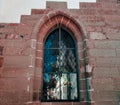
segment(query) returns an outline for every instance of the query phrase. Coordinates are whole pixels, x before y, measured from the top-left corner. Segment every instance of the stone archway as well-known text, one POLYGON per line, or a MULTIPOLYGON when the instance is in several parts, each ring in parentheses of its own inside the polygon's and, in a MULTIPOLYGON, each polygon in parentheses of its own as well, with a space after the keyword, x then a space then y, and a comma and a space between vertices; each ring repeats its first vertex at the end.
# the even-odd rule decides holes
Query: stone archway
MULTIPOLYGON (((70 15, 66 13, 59 11, 53 11, 51 12, 50 12, 41 18, 36 25, 33 31, 32 36, 32 38, 35 42, 36 40, 36 46, 35 59, 35 63, 34 78, 33 89, 33 93, 35 93, 35 97, 36 99, 34 100, 41 100, 41 96, 42 80, 43 76, 42 78, 43 60, 43 49, 44 41, 47 35, 52 29, 58 25, 60 25, 66 28, 71 31, 74 35, 74 36, 77 40, 78 54, 80 60, 83 56, 83 54, 81 52, 82 48, 82 44, 85 37, 82 30, 80 25, 76 20, 75 18, 70 15)), ((79 68, 80 70, 80 65, 79 68)))

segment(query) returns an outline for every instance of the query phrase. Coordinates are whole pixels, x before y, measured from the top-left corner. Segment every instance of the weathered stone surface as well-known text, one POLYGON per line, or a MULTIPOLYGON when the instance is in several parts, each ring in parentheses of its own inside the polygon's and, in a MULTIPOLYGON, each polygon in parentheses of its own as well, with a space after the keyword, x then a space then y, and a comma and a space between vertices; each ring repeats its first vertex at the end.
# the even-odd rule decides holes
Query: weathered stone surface
POLYGON ((29 56, 5 56, 4 59, 4 66, 7 67, 29 67, 31 61, 29 56))
POLYGON ((89 52, 90 56, 92 56, 95 57, 93 56, 98 57, 115 57, 116 56, 116 52, 115 49, 90 49, 89 52))
POLYGON ((120 40, 120 33, 114 33, 112 34, 110 33, 106 35, 109 40, 112 40, 110 39, 115 40, 120 40))
MULTIPOLYGON (((94 70, 93 75, 94 73, 93 77, 96 78, 112 78, 119 77, 120 74, 118 68, 116 67, 95 67, 94 70)), ((103 62, 104 64, 104 59, 103 62)), ((98 61, 99 63, 99 60, 98 61)), ((109 65, 109 62, 108 63, 109 65)))
POLYGON ((118 101, 97 101, 96 100, 95 105, 117 105, 118 103, 118 101))
POLYGON ((98 102, 101 101, 117 101, 118 99, 116 96, 118 92, 119 91, 111 91, 107 90, 109 91, 104 90, 102 91, 97 90, 93 93, 94 95, 93 96, 97 103, 98 100, 98 102))
POLYGON ((46 3, 46 7, 56 9, 67 9, 67 2, 51 2, 47 1, 46 3))
POLYGON ((106 37, 103 33, 97 32, 91 32, 90 35, 90 39, 100 39, 98 40, 106 39, 106 37))
POLYGON ((120 58, 120 49, 116 49, 117 56, 119 56, 120 58))
POLYGON ((117 0, 97 0, 97 3, 80 3, 80 9, 68 9, 66 2, 47 2, 47 9, 32 9, 31 15, 21 15, 21 23, 0 23, 0 105, 60 105, 62 104, 65 105, 118 105, 118 100, 115 95, 120 91, 120 6, 117 0), (78 66, 80 85, 80 97, 83 102, 41 102, 36 102, 32 101, 33 93, 37 93, 36 96, 38 101, 41 96, 38 92, 41 92, 42 86, 43 76, 44 56, 43 58, 44 42, 49 32, 53 31, 57 26, 61 26, 70 31, 74 35, 78 50, 78 57, 79 61, 78 66), (91 78, 89 82, 89 88, 94 88, 94 91, 90 90, 89 92, 92 101, 87 103, 86 83, 85 74, 85 70, 84 63, 88 63, 93 66, 91 78), (83 48, 83 42, 86 43, 86 48, 83 48), (86 54, 82 53, 86 50, 86 54), (86 59, 86 62, 83 60, 86 59))
POLYGON ((3 65, 3 62, 4 58, 2 57, 0 57, 0 67, 4 66, 3 65))
POLYGON ((107 57, 101 58, 103 57, 99 58, 101 57, 97 58, 96 59, 96 66, 100 67, 98 66, 105 67, 109 67, 107 68, 112 67, 117 67, 118 66, 119 68, 120 62, 120 58, 118 57, 107 57))
POLYGON ((117 40, 113 41, 107 40, 105 41, 95 41, 95 48, 107 48, 105 49, 110 48, 120 48, 120 41, 115 41, 117 40))
POLYGON ((20 91, 18 92, 14 91, 8 92, 10 91, 0 91, 0 101, 2 104, 0 105, 24 105, 24 101, 25 102, 29 100, 29 93, 25 91, 20 91))
POLYGON ((114 83, 112 78, 96 78, 98 79, 93 79, 92 83, 94 84, 92 84, 94 89, 97 90, 101 91, 102 90, 106 91, 105 90, 109 91, 107 90, 112 91, 114 90, 114 83))

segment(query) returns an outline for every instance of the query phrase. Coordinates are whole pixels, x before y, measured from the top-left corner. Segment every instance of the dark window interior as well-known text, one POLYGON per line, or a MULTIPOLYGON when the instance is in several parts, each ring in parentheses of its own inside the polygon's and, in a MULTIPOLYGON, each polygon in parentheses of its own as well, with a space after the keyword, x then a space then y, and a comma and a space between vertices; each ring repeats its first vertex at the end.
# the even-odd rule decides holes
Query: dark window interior
POLYGON ((78 66, 77 59, 77 52, 75 40, 71 34, 67 31, 59 27, 50 33, 46 39, 44 45, 44 59, 43 76, 42 101, 78 101, 79 97, 78 82, 78 73, 77 64, 78 66))

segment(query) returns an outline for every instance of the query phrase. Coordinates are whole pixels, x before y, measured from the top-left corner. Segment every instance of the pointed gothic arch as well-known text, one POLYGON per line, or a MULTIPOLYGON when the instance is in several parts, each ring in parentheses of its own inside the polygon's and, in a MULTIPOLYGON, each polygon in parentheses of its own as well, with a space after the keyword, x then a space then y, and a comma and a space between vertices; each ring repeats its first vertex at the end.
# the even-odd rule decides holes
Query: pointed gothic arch
POLYGON ((78 58, 80 62, 79 63, 81 64, 78 64, 78 69, 80 72, 80 67, 85 65, 82 63, 85 61, 81 60, 79 59, 81 59, 85 56, 87 55, 83 54, 84 52, 83 47, 86 47, 83 44, 84 40, 85 42, 85 37, 84 33, 86 32, 83 32, 80 25, 76 20, 75 18, 70 15, 60 11, 53 11, 51 12, 50 12, 41 18, 36 25, 33 31, 32 35, 32 39, 36 40, 36 45, 35 62, 34 81, 33 86, 34 84, 33 89, 33 94, 35 91, 35 97, 36 99, 34 100, 41 100, 42 98, 41 96, 42 92, 42 83, 43 77, 42 73, 44 64, 43 60, 44 52, 44 42, 48 34, 49 33, 57 27, 59 26, 64 28, 68 30, 72 33, 76 40, 76 45, 78 49, 78 58), (38 71, 39 69, 39 73, 37 73, 38 71), (41 81, 40 79, 41 77, 41 81))

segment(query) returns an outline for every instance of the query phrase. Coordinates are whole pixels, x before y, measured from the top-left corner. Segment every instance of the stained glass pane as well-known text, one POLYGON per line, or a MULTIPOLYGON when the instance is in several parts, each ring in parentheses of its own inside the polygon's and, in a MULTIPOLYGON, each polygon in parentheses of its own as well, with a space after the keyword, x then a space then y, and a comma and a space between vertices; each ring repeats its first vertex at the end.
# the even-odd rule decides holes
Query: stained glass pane
POLYGON ((54 72, 58 71, 59 66, 58 68, 57 64, 57 57, 59 54, 59 53, 58 49, 45 49, 44 52, 44 72, 54 72))
POLYGON ((59 44, 58 41, 59 43, 59 36, 57 31, 55 31, 51 33, 47 38, 45 44, 45 48, 58 48, 59 44))
POLYGON ((73 100, 78 99, 78 95, 77 84, 77 77, 76 73, 70 73, 70 78, 71 90, 71 99, 73 100))
POLYGON ((59 62, 60 71, 65 72, 76 72, 76 65, 77 67, 76 63, 75 50, 69 49, 60 49, 59 52, 59 57, 58 55, 59 60, 60 64, 59 62))
POLYGON ((62 74, 61 79, 61 99, 66 100, 68 99, 69 92, 68 89, 69 82, 67 74, 62 74))
POLYGON ((61 42, 64 42, 64 44, 66 47, 67 48, 75 48, 75 44, 73 39, 69 33, 64 30, 62 30, 61 33, 61 42))
POLYGON ((53 32, 49 34, 45 42, 44 49, 44 63, 43 78, 44 76, 43 85, 43 95, 42 100, 49 101, 59 100, 63 101, 70 100, 76 100, 78 99, 78 95, 77 72, 77 62, 75 42, 71 36, 68 32, 62 29, 59 28, 53 31, 53 32))
POLYGON ((44 85, 43 90, 43 100, 55 100, 60 99, 60 88, 59 84, 60 82, 60 78, 58 77, 61 77, 57 74, 50 74, 46 73, 44 74, 43 87, 44 85))
POLYGON ((76 72, 76 65, 77 67, 76 63, 75 50, 63 49, 57 50, 59 49, 52 49, 54 50, 50 49, 45 49, 44 58, 44 72, 76 72))

